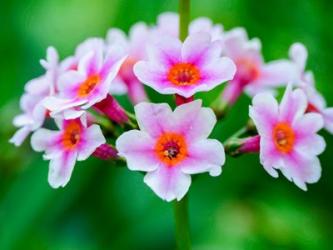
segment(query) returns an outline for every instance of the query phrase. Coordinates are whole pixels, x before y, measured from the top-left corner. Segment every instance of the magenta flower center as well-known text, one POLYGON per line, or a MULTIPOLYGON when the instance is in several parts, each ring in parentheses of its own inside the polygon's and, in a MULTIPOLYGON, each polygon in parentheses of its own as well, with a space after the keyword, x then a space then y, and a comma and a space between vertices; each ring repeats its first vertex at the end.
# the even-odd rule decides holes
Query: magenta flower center
POLYGON ((169 81, 175 85, 180 86, 184 86, 197 84, 200 79, 200 72, 198 68, 194 65, 189 63, 180 63, 173 65, 169 71, 167 77, 169 81))
POLYGON ((157 141, 155 145, 155 152, 158 158, 169 166, 174 166, 183 160, 187 155, 187 147, 185 139, 182 135, 175 133, 170 132, 172 133, 166 133, 160 136, 157 141))

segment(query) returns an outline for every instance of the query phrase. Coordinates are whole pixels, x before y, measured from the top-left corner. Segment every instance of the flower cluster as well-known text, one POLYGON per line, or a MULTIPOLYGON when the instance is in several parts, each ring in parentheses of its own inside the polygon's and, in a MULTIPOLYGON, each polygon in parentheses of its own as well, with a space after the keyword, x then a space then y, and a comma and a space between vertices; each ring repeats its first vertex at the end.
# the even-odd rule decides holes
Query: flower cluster
POLYGON ((14 118, 14 125, 20 128, 9 141, 19 147, 31 132, 31 144, 34 151, 45 152, 44 159, 50 160, 48 181, 53 188, 64 187, 70 180, 76 161, 86 160, 91 155, 104 160, 125 160, 129 170, 146 172, 143 180, 159 197, 167 201, 182 199, 189 189, 191 182, 191 175, 207 172, 212 176, 220 176, 225 160, 225 154, 234 155, 255 152, 260 153, 260 161, 266 171, 273 177, 278 177, 278 169, 288 179, 305 191, 307 183, 317 182, 321 174, 321 167, 317 156, 325 150, 325 142, 318 132, 323 127, 333 134, 333 108, 327 108, 323 97, 316 88, 312 72, 305 70, 307 51, 304 45, 296 43, 290 47, 289 58, 265 62, 261 52, 261 44, 258 38, 250 39, 243 28, 235 28, 226 32, 221 24, 215 24, 208 18, 197 18, 189 24, 187 39, 179 40, 179 16, 174 13, 164 13, 159 16, 155 25, 148 25, 140 21, 131 28, 128 35, 118 28, 111 28, 105 38, 89 38, 77 47, 73 54, 61 61, 54 47, 48 48, 46 59, 40 61, 46 73, 27 83, 21 101, 22 113, 14 118), (208 138, 218 121, 244 92, 253 100, 249 109, 250 125, 243 132, 223 143, 216 139, 208 138), (150 102, 144 85, 163 95, 175 95, 177 107, 173 109, 166 103, 155 104, 150 102), (202 100, 194 100, 196 93, 209 91, 222 84, 226 86, 209 107, 203 107, 202 100), (129 113, 117 100, 117 95, 126 95, 136 114, 129 113), (279 105, 275 97, 281 87, 287 88, 279 105), (248 137, 254 130, 256 135, 248 137))

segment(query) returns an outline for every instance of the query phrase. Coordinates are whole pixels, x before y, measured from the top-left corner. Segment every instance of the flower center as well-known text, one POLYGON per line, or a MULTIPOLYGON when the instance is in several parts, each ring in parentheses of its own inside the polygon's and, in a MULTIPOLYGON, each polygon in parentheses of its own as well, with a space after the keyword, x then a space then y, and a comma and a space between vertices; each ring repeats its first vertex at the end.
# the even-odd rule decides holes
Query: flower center
POLYGON ((69 123, 65 125, 64 134, 63 132, 62 140, 64 148, 68 150, 74 149, 78 144, 80 142, 81 136, 81 130, 82 132, 81 124, 76 120, 72 120, 74 121, 69 121, 69 123))
POLYGON ((274 127, 273 132, 273 137, 275 145, 280 152, 284 153, 288 153, 292 151, 295 141, 295 134, 293 130, 288 123, 279 123, 274 127))
POLYGON ((90 76, 82 83, 80 85, 77 92, 78 97, 85 97, 89 95, 95 88, 100 82, 100 77, 97 75, 94 75, 90 76))
POLYGON ((241 58, 236 61, 237 69, 236 75, 235 78, 239 80, 239 81, 242 85, 246 85, 251 82, 255 80, 259 77, 260 73, 260 71, 256 63, 252 60, 248 58, 241 58))
POLYGON ((198 68, 194 65, 189 63, 179 63, 172 66, 172 67, 169 71, 167 77, 169 81, 178 86, 186 86, 196 84, 200 79, 200 72, 198 68))
POLYGON ((169 166, 174 166, 183 160, 187 155, 187 147, 185 139, 182 134, 172 133, 165 133, 159 137, 155 145, 155 152, 158 157, 161 161, 169 166))

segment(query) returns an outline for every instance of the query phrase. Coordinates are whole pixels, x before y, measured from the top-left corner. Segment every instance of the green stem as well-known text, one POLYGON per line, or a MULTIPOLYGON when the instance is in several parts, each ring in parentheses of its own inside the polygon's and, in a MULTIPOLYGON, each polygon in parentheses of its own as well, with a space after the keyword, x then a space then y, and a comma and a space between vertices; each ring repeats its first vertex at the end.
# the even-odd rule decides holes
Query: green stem
POLYGON ((179 16, 180 20, 179 25, 179 38, 183 41, 184 41, 188 34, 188 29, 190 21, 190 0, 179 0, 179 16))
POLYGON ((174 202, 174 213, 175 221, 176 241, 178 249, 179 250, 189 250, 191 249, 191 245, 189 227, 188 206, 188 201, 187 194, 182 200, 174 202))

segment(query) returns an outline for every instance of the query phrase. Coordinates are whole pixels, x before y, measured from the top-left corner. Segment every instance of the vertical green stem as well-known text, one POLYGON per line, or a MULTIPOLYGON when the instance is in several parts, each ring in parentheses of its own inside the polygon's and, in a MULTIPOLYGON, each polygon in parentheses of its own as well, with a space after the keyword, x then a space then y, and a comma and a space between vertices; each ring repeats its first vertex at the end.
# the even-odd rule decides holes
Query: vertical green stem
MULTIPOLYGON (((174 201, 174 209, 175 227, 176 241, 178 250, 191 250, 190 232, 189 227, 188 204, 188 199, 186 194, 181 201, 174 201)), ((183 41, 185 40, 188 34, 188 28, 190 20, 190 0, 179 0, 179 16, 180 20, 179 27, 179 38, 183 41)), ((177 102, 177 96, 175 101, 177 102)), ((182 103, 177 103, 179 105, 182 103)))
POLYGON ((184 41, 188 34, 188 30, 190 19, 190 0, 179 0, 179 16, 180 20, 179 25, 179 38, 183 41, 184 41))
POLYGON ((191 245, 189 227, 188 205, 188 201, 187 194, 182 200, 174 202, 174 215, 175 221, 176 241, 178 249, 179 250, 189 250, 191 249, 191 245))

